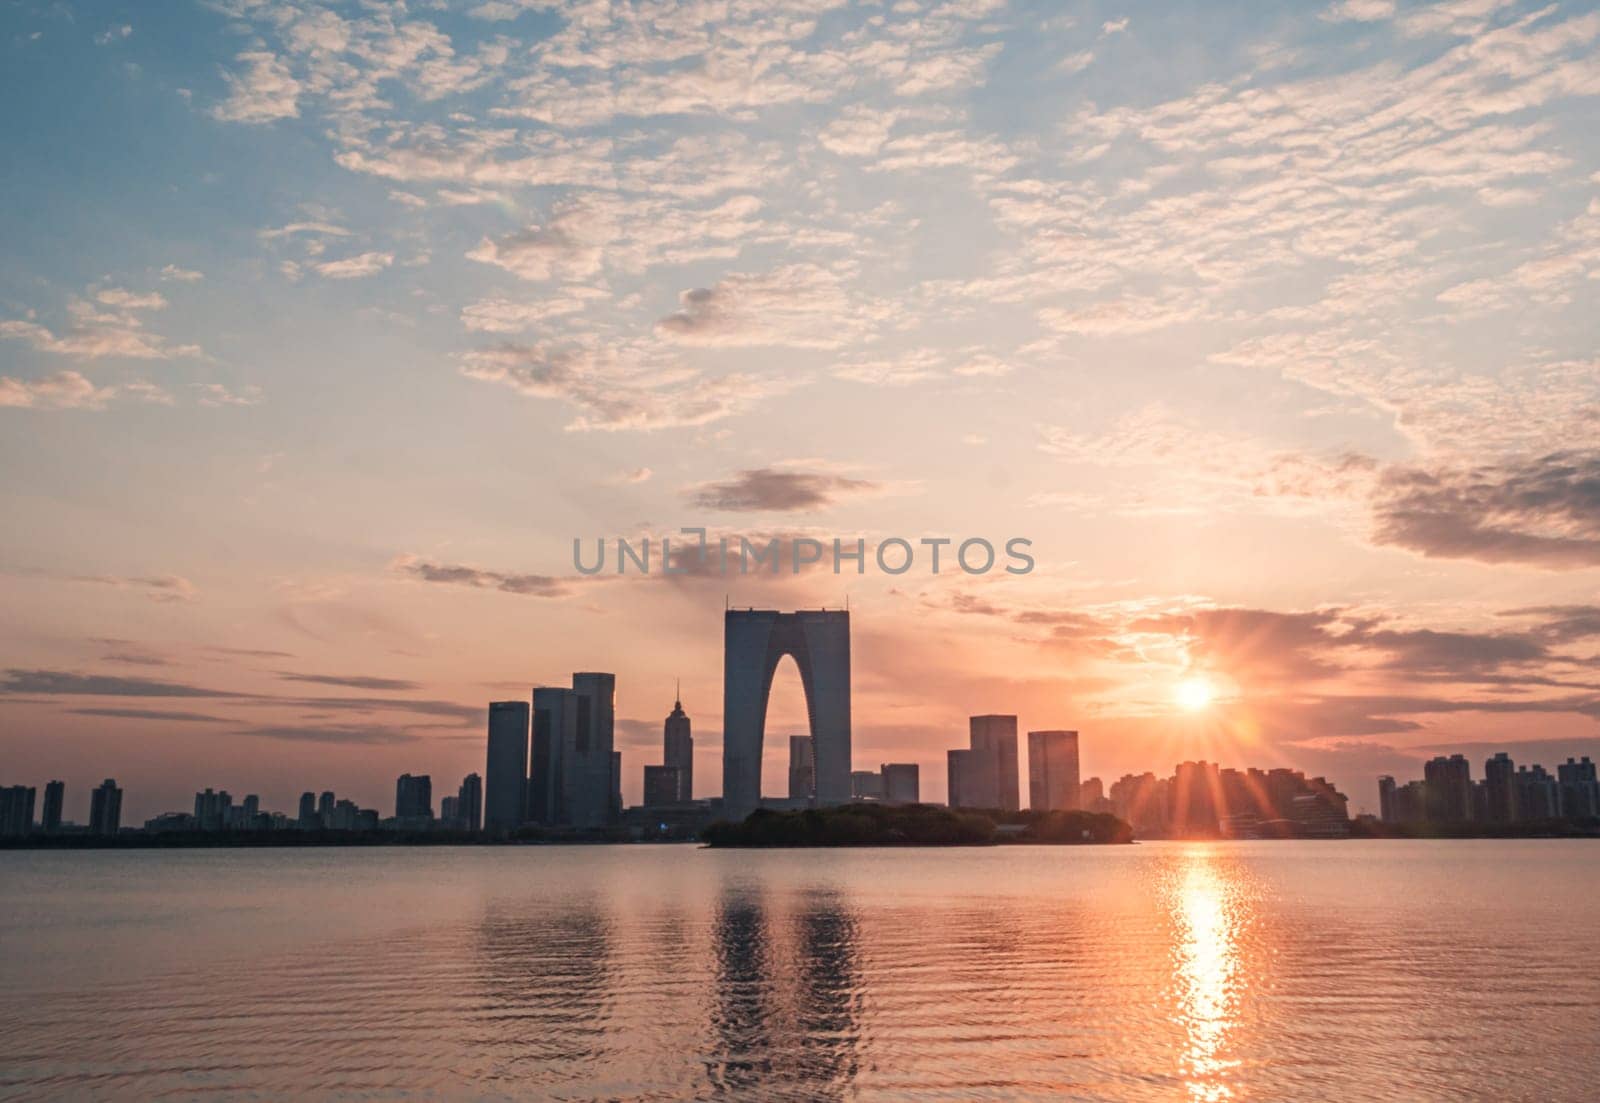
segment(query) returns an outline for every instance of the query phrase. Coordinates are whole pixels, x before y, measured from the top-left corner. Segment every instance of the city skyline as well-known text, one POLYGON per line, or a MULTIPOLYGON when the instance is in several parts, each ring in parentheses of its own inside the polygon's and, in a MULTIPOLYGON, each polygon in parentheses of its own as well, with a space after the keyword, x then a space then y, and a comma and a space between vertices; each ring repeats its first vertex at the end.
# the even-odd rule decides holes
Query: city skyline
MULTIPOLYGON (((482 705, 595 668, 618 676, 617 746, 631 762, 653 745, 676 678, 696 719, 695 787, 722 785, 718 607, 844 608, 860 618, 850 684, 855 763, 918 763, 925 794, 940 798, 968 716, 1001 708, 1028 729, 1092 732, 1102 777, 1169 760, 1251 761, 1328 777, 1373 811, 1372 776, 1410 777, 1441 749, 1470 746, 1548 762, 1600 751, 1600 512, 1595 410, 1600 409, 1600 140, 1593 126, 1600 13, 1584 2, 1326 3, 1277 8, 963 2, 743 6, 393 5, 274 0, 87 5, 21 0, 0 13, 0 118, 13 164, 0 214, 0 511, 0 756, 11 775, 67 780, 70 818, 105 776, 126 787, 130 821, 182 806, 197 786, 227 784, 289 807, 312 775, 370 808, 405 771, 455 778, 480 767, 482 705), (864 540, 873 569, 752 576, 579 574, 573 540, 672 538, 697 527, 713 538, 864 540), (1031 573, 880 572, 871 550, 893 537, 1030 541, 1031 573)), ((789 660, 778 668, 766 730, 777 737, 809 730, 789 660)), ((763 789, 785 791, 769 747, 763 789)))

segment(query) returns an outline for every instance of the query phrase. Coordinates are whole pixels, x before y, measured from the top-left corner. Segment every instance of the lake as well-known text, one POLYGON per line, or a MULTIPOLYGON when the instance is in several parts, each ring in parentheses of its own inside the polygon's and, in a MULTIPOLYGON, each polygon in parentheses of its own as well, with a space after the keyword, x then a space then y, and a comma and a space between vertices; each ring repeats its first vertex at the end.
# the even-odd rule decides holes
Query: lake
POLYGON ((1600 1096, 1600 985, 1595 966, 1600 844, 1582 840, 1149 843, 1122 847, 725 851, 681 846, 0 852, 0 1098, 164 1098, 579 1099, 1592 1100, 1600 1096))

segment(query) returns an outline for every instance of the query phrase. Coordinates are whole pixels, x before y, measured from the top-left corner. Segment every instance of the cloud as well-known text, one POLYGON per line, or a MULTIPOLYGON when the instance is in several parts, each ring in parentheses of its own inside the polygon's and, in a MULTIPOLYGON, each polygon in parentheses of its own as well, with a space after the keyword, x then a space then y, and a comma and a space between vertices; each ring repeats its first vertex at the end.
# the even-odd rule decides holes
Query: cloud
POLYGON ((206 714, 182 711, 129 708, 79 708, 66 710, 74 715, 93 716, 111 718, 153 720, 172 722, 225 722, 225 718, 206 714))
POLYGON ((160 336, 147 331, 138 312, 162 310, 168 301, 158 293, 139 293, 113 287, 93 291, 93 301, 75 297, 67 303, 68 327, 58 330, 53 330, 33 320, 32 311, 26 319, 0 321, 0 337, 25 341, 37 350, 84 360, 115 357, 155 360, 201 355, 201 350, 195 345, 172 346, 160 336))
POLYGON ((373 275, 391 266, 395 257, 392 253, 372 251, 332 261, 314 263, 310 266, 320 274, 329 279, 345 279, 360 278, 373 275))
POLYGON ((198 596, 198 590, 190 581, 182 577, 171 575, 136 577, 96 575, 92 576, 70 576, 71 581, 109 586, 114 588, 140 591, 151 600, 159 602, 185 602, 195 600, 198 596))
POLYGON ((852 303, 838 275, 813 264, 793 264, 762 274, 734 273, 710 287, 687 290, 680 295, 681 309, 657 321, 656 330, 664 336, 688 345, 736 347, 766 345, 832 349, 865 337, 886 313, 876 306, 852 303))
POLYGON ((279 672, 278 677, 282 680, 376 691, 401 691, 419 688, 419 683, 408 680, 366 676, 343 676, 285 672, 279 672))
POLYGON ((1407 548, 1430 558, 1469 559, 1487 563, 1514 563, 1550 569, 1575 569, 1600 566, 1600 451, 1567 451, 1470 467, 1434 466, 1396 466, 1384 472, 1373 495, 1375 542, 1407 548))
POLYGON ((101 303, 122 310, 163 310, 169 305, 165 297, 156 292, 140 293, 114 287, 100 290, 95 293, 96 300, 101 303))
POLYGON ((483 238, 479 245, 466 254, 469 259, 500 267, 524 280, 543 281, 555 278, 582 279, 594 276, 601 268, 605 245, 617 235, 617 212, 610 203, 591 200, 571 204, 557 212, 544 225, 532 226, 499 239, 483 238))
POLYGON ((1395 12, 1395 0, 1341 0, 1322 12, 1321 18, 1330 22, 1344 22, 1348 21, 1367 22, 1379 21, 1391 18, 1395 12))
POLYGON ((219 120, 257 124, 299 116, 298 99, 302 86, 281 59, 271 52, 258 50, 239 53, 235 60, 243 65, 243 73, 224 73, 229 92, 227 99, 213 107, 212 115, 219 120))
MULTIPOLYGON (((67 370, 33 380, 25 380, 0 375, 0 407, 59 409, 96 409, 102 407, 115 393, 115 388, 98 388, 79 372, 67 370)), ((7 326, 16 323, 0 323, 0 335, 7 335, 7 326)))
POLYGON ((685 498, 694 506, 728 512, 785 512, 812 511, 832 505, 841 497, 878 490, 878 483, 825 473, 763 468, 743 470, 729 480, 704 484, 685 491, 685 498))
POLYGON ((647 466, 621 471, 606 481, 612 485, 634 485, 643 483, 651 479, 653 475, 653 470, 647 466))
POLYGON ((546 575, 495 571, 466 565, 432 562, 412 556, 401 556, 392 565, 393 570, 415 580, 499 591, 524 596, 559 598, 567 596, 572 592, 573 579, 546 575))
POLYGON ((168 264, 161 269, 160 275, 163 280, 182 282, 196 282, 204 279, 204 274, 200 271, 181 267, 175 264, 168 264))
POLYGON ((378 726, 336 726, 330 725, 308 726, 280 725, 240 729, 233 734, 291 742, 302 742, 323 744, 372 745, 397 745, 416 742, 420 737, 413 733, 390 727, 378 726))
POLYGON ((0 678, 0 694, 73 695, 139 697, 241 698, 248 695, 144 678, 81 674, 54 670, 10 668, 0 678))
POLYGON ((464 327, 471 332, 505 333, 522 332, 553 319, 580 313, 592 302, 607 295, 603 290, 584 287, 568 287, 558 294, 532 301, 497 298, 480 300, 461 308, 461 320, 464 327))

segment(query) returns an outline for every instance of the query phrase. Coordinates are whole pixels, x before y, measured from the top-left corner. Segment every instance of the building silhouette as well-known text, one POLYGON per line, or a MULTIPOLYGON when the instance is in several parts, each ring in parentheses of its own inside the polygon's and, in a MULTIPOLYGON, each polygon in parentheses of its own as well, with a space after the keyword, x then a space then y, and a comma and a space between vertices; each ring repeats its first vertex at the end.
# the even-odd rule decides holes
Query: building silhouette
POLYGON ((90 833, 96 835, 115 835, 120 829, 120 821, 123 790, 118 787, 113 779, 107 779, 91 793, 90 833))
POLYGON ((684 711, 680 693, 675 696, 673 711, 664 720, 663 735, 663 766, 678 769, 679 791, 677 795, 677 801, 686 802, 693 799, 693 766, 694 748, 690 719, 684 711))
POLYGON ((433 818, 430 775, 401 774, 396 783, 395 814, 396 819, 418 825, 424 824, 433 818))
POLYGON ((0 837, 21 837, 32 834, 36 792, 35 787, 16 785, 7 787, 0 787, 0 837))
POLYGON ((503 701, 490 703, 488 715, 488 737, 484 801, 484 830, 504 832, 517 829, 524 822, 526 801, 529 723, 529 705, 521 701, 503 701))
POLYGON ((538 687, 533 690, 533 720, 532 751, 528 778, 527 819, 532 823, 550 825, 561 822, 564 812, 562 801, 562 749, 572 745, 576 736, 576 700, 571 690, 560 687, 538 687))
POLYGON ((64 782, 60 780, 51 780, 45 787, 41 818, 41 830, 48 834, 58 833, 61 829, 63 821, 64 797, 64 782))
POLYGON ((812 803, 815 799, 815 769, 814 742, 810 736, 792 735, 788 737, 789 750, 787 795, 790 801, 812 803))
POLYGON ((575 715, 571 744, 562 748, 560 803, 564 812, 558 822, 580 828, 601 827, 612 821, 620 782, 620 771, 614 755, 615 676, 609 673, 583 672, 572 675, 572 690, 575 715))
POLYGON ((851 790, 852 800, 883 800, 885 795, 884 781, 881 771, 863 770, 852 770, 851 775, 851 790))
POLYGON ((1558 786, 1560 793, 1560 815, 1570 819, 1584 819, 1600 817, 1600 784, 1597 780, 1596 766, 1587 755, 1578 760, 1571 757, 1557 767, 1558 786))
POLYGON ((311 829, 322 826, 317 811, 316 794, 310 791, 301 794, 298 805, 297 824, 301 829, 311 829))
POLYGON ((331 827, 337 804, 336 796, 333 791, 322 791, 318 797, 317 812, 319 823, 325 828, 331 827))
POLYGON ((1499 752, 1486 761, 1483 785, 1485 820, 1497 823, 1510 823, 1518 819, 1514 763, 1507 752, 1499 752))
POLYGON ((880 771, 883 780, 884 798, 887 802, 903 804, 914 804, 920 802, 920 770, 917 763, 884 763, 880 771))
POLYGON ((1545 820, 1558 818, 1561 814, 1560 790, 1556 778, 1551 775, 1539 764, 1518 767, 1515 780, 1516 800, 1520 817, 1524 820, 1545 820))
POLYGON ((1080 807, 1079 734, 1074 730, 1048 730, 1028 732, 1030 808, 1036 811, 1070 810, 1080 807))
POLYGON ((1110 797, 1114 814, 1129 824, 1137 834, 1147 837, 1159 837, 1169 833, 1169 783, 1152 772, 1146 772, 1138 775, 1126 774, 1111 786, 1110 797))
POLYGON ((1429 760, 1424 767, 1425 798, 1427 803, 1427 820, 1437 823, 1458 823, 1471 821, 1474 803, 1470 764, 1464 755, 1456 754, 1447 757, 1441 755, 1429 760))
POLYGON ((643 804, 649 808, 659 808, 674 805, 682 802, 683 771, 680 767, 668 765, 645 765, 643 769, 643 804))
POLYGON ((1017 719, 1014 715, 989 714, 969 717, 969 749, 947 751, 948 785, 948 802, 951 807, 990 809, 1014 812, 1020 808, 1018 758, 1017 719))
POLYGON ((851 672, 849 615, 847 611, 804 611, 785 613, 769 610, 729 610, 725 612, 723 740, 724 744, 724 813, 731 819, 741 819, 759 806, 763 741, 772 681, 777 665, 784 656, 792 657, 800 671, 813 741, 816 801, 823 805, 843 803, 850 798, 851 740, 851 672))
POLYGON ((476 773, 469 773, 463 780, 458 788, 456 799, 457 805, 456 817, 467 831, 480 831, 482 820, 483 794, 482 778, 476 773))

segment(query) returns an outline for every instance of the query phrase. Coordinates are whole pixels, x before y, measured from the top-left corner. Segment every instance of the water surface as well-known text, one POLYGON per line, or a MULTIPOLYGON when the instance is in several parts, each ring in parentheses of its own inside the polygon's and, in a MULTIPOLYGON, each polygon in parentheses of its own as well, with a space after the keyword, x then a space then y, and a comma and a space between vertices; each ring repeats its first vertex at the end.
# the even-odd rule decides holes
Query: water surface
POLYGON ((6 909, 0 923, 0 1097, 308 1097, 618 1099, 1590 1100, 1600 1097, 1600 985, 1593 960, 1600 845, 1584 841, 1393 841, 1385 840, 949 850, 711 851, 679 846, 0 853, 6 909))

